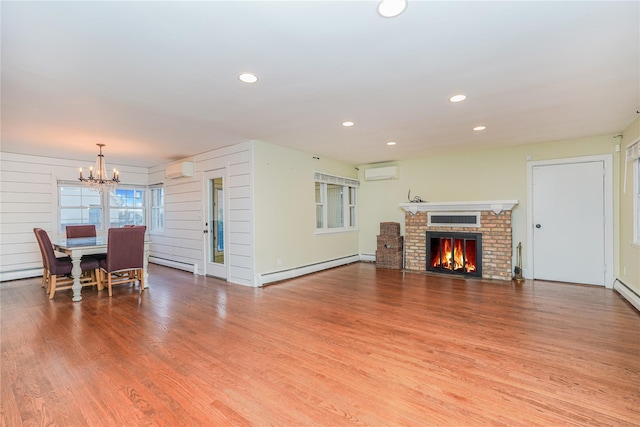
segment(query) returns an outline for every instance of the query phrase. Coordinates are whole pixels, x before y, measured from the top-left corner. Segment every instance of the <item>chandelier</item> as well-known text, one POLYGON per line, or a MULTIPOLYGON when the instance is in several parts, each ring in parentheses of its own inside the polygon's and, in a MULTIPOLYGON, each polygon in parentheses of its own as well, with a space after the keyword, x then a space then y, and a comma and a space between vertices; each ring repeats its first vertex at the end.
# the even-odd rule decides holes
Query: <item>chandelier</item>
POLYGON ((108 177, 106 163, 102 152, 102 148, 106 144, 96 144, 99 148, 99 153, 96 160, 95 167, 92 165, 89 169, 89 177, 84 179, 83 175, 82 168, 79 169, 80 174, 79 179, 82 182, 88 187, 101 192, 105 189, 110 190, 115 188, 120 181, 119 178, 119 173, 114 167, 112 179, 108 177))

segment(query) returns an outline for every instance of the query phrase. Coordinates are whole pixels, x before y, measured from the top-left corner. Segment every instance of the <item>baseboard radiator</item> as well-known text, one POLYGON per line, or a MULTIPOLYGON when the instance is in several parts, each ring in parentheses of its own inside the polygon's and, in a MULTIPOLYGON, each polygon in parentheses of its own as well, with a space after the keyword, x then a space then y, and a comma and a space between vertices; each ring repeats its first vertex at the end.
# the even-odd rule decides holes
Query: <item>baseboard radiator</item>
POLYGON ((294 268, 275 272, 255 275, 255 279, 254 286, 259 287, 275 282, 289 279, 316 272, 331 268, 348 264, 360 261, 360 255, 353 255, 344 257, 294 268))
POLYGON ((43 274, 43 267, 38 267, 40 268, 17 270, 0 272, 0 282, 4 282, 8 281, 17 280, 35 277, 42 276, 43 274))
POLYGON ((614 290, 616 291, 625 299, 639 311, 640 311, 640 296, 635 291, 630 288, 624 283, 617 278, 614 282, 614 290))
POLYGON ((153 263, 173 268, 190 272, 194 274, 198 274, 197 270, 197 266, 194 264, 187 263, 175 261, 163 258, 156 257, 150 256, 149 259, 149 263, 153 263))

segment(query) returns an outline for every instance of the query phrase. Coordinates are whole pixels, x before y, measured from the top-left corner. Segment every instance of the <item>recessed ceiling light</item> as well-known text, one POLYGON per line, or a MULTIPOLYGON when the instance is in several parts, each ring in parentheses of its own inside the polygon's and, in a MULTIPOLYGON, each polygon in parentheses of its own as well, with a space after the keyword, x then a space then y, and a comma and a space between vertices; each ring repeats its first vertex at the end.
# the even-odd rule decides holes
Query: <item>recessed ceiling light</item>
POLYGON ((255 83, 258 81, 258 77, 254 74, 250 73, 243 73, 238 76, 239 80, 240 80, 245 83, 255 83))
POLYGON ((467 96, 462 94, 457 94, 459 95, 455 95, 450 98, 449 97, 449 101, 455 103, 463 101, 467 98, 467 96))
POLYGON ((398 144, 394 141, 390 141, 386 143, 386 145, 391 146, 398 144))
POLYGON ((475 131, 481 131, 486 129, 486 126, 477 126, 472 129, 475 131))
POLYGON ((342 123, 342 126, 347 127, 349 127, 354 126, 354 122, 350 121, 346 121, 342 123))
POLYGON ((378 4, 378 12, 381 16, 389 18, 394 17, 399 15, 406 9, 407 5, 407 0, 381 0, 378 4))

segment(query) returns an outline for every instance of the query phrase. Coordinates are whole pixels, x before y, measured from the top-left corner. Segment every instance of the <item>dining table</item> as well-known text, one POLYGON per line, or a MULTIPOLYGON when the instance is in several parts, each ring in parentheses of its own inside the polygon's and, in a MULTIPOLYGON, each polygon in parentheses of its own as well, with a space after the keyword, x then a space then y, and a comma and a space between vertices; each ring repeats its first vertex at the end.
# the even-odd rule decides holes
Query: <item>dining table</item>
MULTIPOLYGON (((103 254, 107 254, 108 242, 108 236, 98 236, 96 237, 64 238, 51 242, 55 250, 70 256, 73 266, 71 274, 73 279, 73 286, 72 284, 73 296, 72 301, 76 302, 82 300, 81 290, 82 288, 81 282, 82 270, 80 266, 82 256, 86 255, 103 254)), ((151 241, 145 238, 144 246, 143 269, 144 287, 149 288, 147 265, 148 267, 149 248, 151 241)))

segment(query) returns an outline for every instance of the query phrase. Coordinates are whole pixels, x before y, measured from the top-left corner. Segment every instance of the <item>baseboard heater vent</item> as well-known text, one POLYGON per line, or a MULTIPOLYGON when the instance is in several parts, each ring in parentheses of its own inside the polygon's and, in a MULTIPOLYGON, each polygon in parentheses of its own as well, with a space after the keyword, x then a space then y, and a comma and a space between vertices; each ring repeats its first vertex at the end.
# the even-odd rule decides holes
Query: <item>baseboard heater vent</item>
POLYGON ((619 279, 615 279, 614 284, 614 290, 616 291, 626 300, 633 306, 634 306, 636 310, 640 311, 640 297, 634 290, 629 287, 619 279))
POLYGON ((480 212, 467 212, 463 213, 447 212, 439 212, 437 213, 428 213, 428 226, 437 227, 480 227, 480 212))
POLYGON ((163 258, 151 256, 149 258, 149 262, 152 263, 169 267, 190 272, 194 274, 198 274, 197 265, 178 261, 171 260, 163 258))
POLYGON ((8 281, 17 280, 35 277, 42 276, 43 274, 43 267, 35 268, 6 271, 0 272, 0 282, 4 282, 8 281))
POLYGON ((300 276, 316 272, 331 268, 340 266, 360 261, 360 255, 351 255, 349 256, 343 257, 321 262, 310 264, 303 266, 269 273, 259 274, 255 276, 254 286, 259 287, 266 285, 266 284, 289 279, 300 276))

